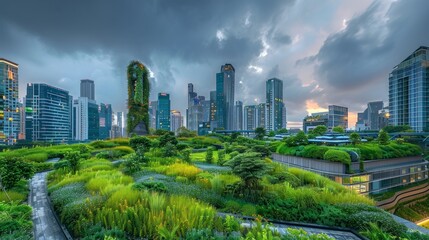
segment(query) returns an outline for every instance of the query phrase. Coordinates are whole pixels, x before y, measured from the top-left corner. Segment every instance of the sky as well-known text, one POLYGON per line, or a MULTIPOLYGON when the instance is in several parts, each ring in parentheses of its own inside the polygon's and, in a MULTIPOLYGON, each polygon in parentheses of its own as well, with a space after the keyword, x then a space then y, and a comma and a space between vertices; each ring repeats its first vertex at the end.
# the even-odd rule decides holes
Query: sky
POLYGON ((326 110, 330 104, 349 107, 349 127, 355 126, 356 113, 365 110, 367 102, 381 100, 388 104, 388 76, 392 69, 420 46, 429 46, 429 13, 429 1, 423 0, 326 0, 322 1, 308 0, 295 1, 291 0, 210 0, 206 1, 194 0, 127 0, 59 1, 55 0, 33 1, 0 1, 0 57, 19 63, 20 97, 25 97, 27 83, 43 82, 69 91, 75 97, 79 97, 79 84, 81 79, 95 80, 96 102, 111 103, 114 111, 126 111, 126 67, 131 60, 140 60, 149 68, 154 78, 151 84, 151 100, 156 100, 158 92, 170 93, 171 107, 185 113, 187 101, 187 83, 193 83, 195 92, 209 98, 209 91, 215 90, 215 75, 225 63, 233 64, 236 71, 236 88, 235 99, 249 105, 265 101, 265 80, 274 77, 284 80, 284 99, 287 110, 288 127, 301 127, 302 119, 309 113, 326 110))

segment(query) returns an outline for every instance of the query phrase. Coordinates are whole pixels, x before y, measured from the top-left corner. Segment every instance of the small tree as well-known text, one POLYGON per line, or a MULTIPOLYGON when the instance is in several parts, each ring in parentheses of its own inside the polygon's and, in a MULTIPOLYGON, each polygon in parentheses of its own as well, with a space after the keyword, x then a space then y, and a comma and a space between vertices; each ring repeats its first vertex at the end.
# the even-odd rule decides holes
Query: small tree
POLYGON ((312 133, 316 135, 317 136, 324 135, 327 131, 328 130, 326 126, 324 125, 318 125, 320 126, 316 126, 312 131, 312 133))
POLYGON ((151 140, 149 138, 142 136, 138 136, 130 139, 130 146, 136 151, 139 146, 143 146, 144 147, 144 151, 148 151, 150 148, 152 144, 151 140))
POLYGON ((183 161, 188 162, 186 163, 191 163, 191 156, 190 158, 191 153, 191 149, 187 148, 183 150, 182 149, 181 153, 183 161))
POLYGON ((20 158, 12 157, 14 158, 0 158, 0 172, 1 182, 3 186, 7 189, 14 187, 21 179, 29 179, 34 173, 34 169, 31 164, 24 161, 20 158))
POLYGON ((344 128, 340 126, 337 126, 333 128, 332 131, 338 133, 342 134, 343 132, 344 134, 344 128))
POLYGON ((274 137, 276 133, 274 132, 276 131, 270 131, 268 134, 269 137, 274 137))
POLYGON ((237 155, 237 156, 227 162, 226 165, 231 166, 233 173, 239 176, 243 181, 246 188, 251 189, 256 189, 259 185, 259 181, 269 169, 266 162, 261 159, 261 154, 253 152, 248 152, 246 153, 237 155))
POLYGON ((221 166, 223 166, 225 162, 225 150, 219 150, 218 153, 218 160, 217 164, 221 166))
POLYGON ((70 151, 65 154, 65 160, 67 160, 69 164, 70 169, 74 175, 79 169, 80 165, 80 158, 81 160, 80 152, 78 151, 70 151))
POLYGON ((177 145, 178 143, 177 139, 172 132, 169 132, 163 135, 159 138, 159 147, 163 147, 166 146, 167 143, 170 143, 174 145, 177 145))
POLYGON ((380 130, 379 135, 378 133, 378 137, 377 139, 379 143, 383 145, 387 145, 389 142, 389 136, 387 132, 383 130, 380 130))
POLYGON ((180 137, 193 137, 197 136, 197 133, 194 131, 192 131, 183 126, 177 129, 177 136, 180 137))
POLYGON ((355 145, 361 142, 361 138, 359 134, 355 132, 354 132, 350 134, 349 139, 352 143, 354 145, 355 145))
POLYGON ((171 143, 172 142, 167 142, 165 146, 163 148, 163 156, 166 157, 170 157, 175 156, 177 155, 177 151, 176 146, 171 143))
POLYGON ((299 145, 307 145, 308 143, 308 139, 306 135, 303 131, 300 131, 293 137, 296 144, 299 145))
POLYGON ((206 162, 211 164, 213 161, 213 148, 211 147, 210 146, 207 150, 205 160, 206 162))
POLYGON ((262 140, 263 140, 263 139, 266 134, 266 130, 262 127, 259 127, 255 129, 255 139, 262 140))
POLYGON ((282 128, 282 129, 277 130, 277 134, 284 134, 288 133, 288 130, 286 128, 282 128))

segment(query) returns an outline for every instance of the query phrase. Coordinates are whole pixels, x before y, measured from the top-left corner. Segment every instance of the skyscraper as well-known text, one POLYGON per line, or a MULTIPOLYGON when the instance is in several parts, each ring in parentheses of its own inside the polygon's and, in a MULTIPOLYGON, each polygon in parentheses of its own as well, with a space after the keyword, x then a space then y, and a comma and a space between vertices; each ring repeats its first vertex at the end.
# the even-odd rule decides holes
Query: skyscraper
POLYGON ((273 78, 266 81, 266 100, 267 106, 266 104, 267 109, 266 126, 267 131, 276 131, 280 129, 284 126, 285 119, 283 119, 284 104, 283 101, 283 81, 277 78, 273 78))
POLYGON ((15 143, 19 133, 20 123, 19 105, 18 92, 18 64, 8 60, 0 58, 0 144, 5 145, 11 145, 15 143))
POLYGON ((156 121, 157 125, 156 124, 156 129, 161 129, 165 130, 170 131, 170 101, 169 94, 165 93, 159 93, 158 96, 158 104, 156 117, 156 121))
POLYGON ((157 124, 156 122, 156 118, 158 103, 157 101, 150 101, 149 110, 149 124, 150 128, 155 129, 156 129, 157 124))
POLYGON ((117 123, 119 134, 115 133, 115 136, 124 137, 126 135, 125 132, 125 122, 126 124, 125 118, 125 114, 122 112, 117 112, 116 115, 117 123))
POLYGON ((95 85, 93 80, 86 79, 82 79, 80 85, 80 97, 86 97, 90 100, 95 100, 95 85))
POLYGON ((418 132, 425 131, 429 131, 429 76, 429 48, 425 46, 421 46, 403 61, 393 68, 393 69, 389 76, 389 104, 390 124, 395 126, 400 125, 408 125, 414 130, 418 132))
POLYGON ((234 103, 235 81, 235 70, 232 65, 227 63, 227 64, 221 66, 221 72, 216 74, 216 96, 217 118, 217 127, 222 128, 226 130, 233 130, 234 126, 234 103))
POLYGON ((379 111, 381 111, 382 110, 384 106, 383 101, 377 101, 373 102, 368 102, 367 107, 364 112, 360 113, 358 113, 358 117, 356 125, 356 130, 360 131, 365 130, 379 130, 381 129, 379 119, 379 111))
POLYGON ((26 132, 26 140, 31 141, 39 141, 56 143, 67 142, 71 139, 71 116, 72 98, 69 94, 69 92, 43 83, 28 83, 27 85, 26 104, 25 102, 26 110, 26 132))
POLYGON ((170 131, 176 133, 179 128, 183 126, 183 118, 180 112, 180 111, 175 110, 171 110, 171 115, 170 120, 171 118, 171 124, 170 131))
POLYGON ((328 108, 328 128, 331 129, 335 127, 339 126, 345 129, 349 128, 348 127, 348 109, 349 108, 340 106, 334 105, 329 105, 328 108))
POLYGON ((257 106, 255 105, 251 105, 249 106, 245 106, 244 109, 244 130, 254 130, 257 126, 257 106))
POLYGON ((108 104, 100 103, 99 108, 99 139, 106 139, 110 137, 110 132, 112 128, 112 108, 110 104, 108 104))
POLYGON ((194 105, 195 98, 197 97, 197 94, 198 93, 194 92, 194 87, 192 83, 188 83, 188 91, 187 95, 188 105, 186 111, 186 126, 188 129, 195 128, 191 126, 190 127, 189 120, 192 116, 190 116, 191 107, 194 105))
POLYGON ((257 118, 256 127, 261 127, 266 128, 266 122, 267 110, 266 103, 260 103, 257 107, 257 118))
POLYGON ((72 136, 74 140, 82 141, 89 140, 95 140, 99 138, 99 117, 98 106, 94 100, 90 100, 86 97, 80 97, 73 101, 72 118, 72 136))
POLYGON ((235 105, 234 120, 235 118, 234 130, 243 130, 243 103, 240 101, 236 101, 235 105))

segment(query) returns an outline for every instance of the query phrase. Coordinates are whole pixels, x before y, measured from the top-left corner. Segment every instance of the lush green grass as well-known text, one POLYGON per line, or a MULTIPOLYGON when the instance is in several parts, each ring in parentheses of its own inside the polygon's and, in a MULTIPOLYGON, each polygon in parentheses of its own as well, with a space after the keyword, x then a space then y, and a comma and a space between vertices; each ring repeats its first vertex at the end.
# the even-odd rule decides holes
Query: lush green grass
POLYGON ((17 185, 10 189, 6 191, 7 193, 0 191, 0 202, 9 202, 9 199, 10 197, 11 200, 12 201, 20 203, 25 201, 26 200, 29 193, 28 185, 28 181, 26 180, 20 180, 17 184, 17 185), (8 197, 7 198, 7 194, 9 196, 9 198, 8 197))
POLYGON ((406 205, 408 206, 402 205, 400 205, 395 211, 395 215, 397 215, 410 221, 415 222, 423 219, 429 217, 429 198, 424 199, 426 200, 416 202, 411 204, 406 205))
POLYGON ((32 226, 31 215, 32 209, 28 205, 13 203, 4 203, 0 202, 0 239, 16 239, 27 240, 33 239, 32 232, 32 226))

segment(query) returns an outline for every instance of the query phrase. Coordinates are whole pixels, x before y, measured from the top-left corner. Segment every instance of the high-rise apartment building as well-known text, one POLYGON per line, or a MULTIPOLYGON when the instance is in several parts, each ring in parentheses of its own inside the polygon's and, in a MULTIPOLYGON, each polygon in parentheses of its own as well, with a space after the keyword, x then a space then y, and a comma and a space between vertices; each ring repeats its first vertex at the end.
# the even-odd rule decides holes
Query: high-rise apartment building
POLYGON ((110 137, 110 132, 112 128, 112 116, 113 114, 111 105, 109 104, 100 103, 99 108, 99 139, 106 139, 110 137))
POLYGON ((99 138, 99 115, 98 106, 94 100, 91 100, 86 97, 80 97, 73 101, 72 118, 72 139, 80 141, 91 140, 95 140, 99 138))
POLYGON ((429 131, 429 63, 429 48, 425 46, 421 46, 403 61, 394 67, 389 76, 389 112, 390 116, 389 120, 390 124, 395 126, 400 125, 408 125, 414 130, 418 132, 425 131, 429 131))
POLYGON ((348 109, 349 108, 340 106, 334 105, 329 105, 328 108, 328 128, 331 129, 335 127, 339 126, 345 129, 349 128, 348 127, 348 109))
POLYGON ((194 87, 192 83, 188 83, 188 91, 187 95, 188 105, 186 111, 186 126, 188 129, 195 128, 191 126, 190 127, 189 120, 192 116, 190 116, 190 110, 193 105, 194 105, 195 99, 196 97, 197 99, 197 94, 198 93, 194 92, 194 87))
POLYGON ((171 124, 170 131, 176 133, 179 128, 183 126, 183 118, 180 112, 180 111, 175 110, 171 110, 171 114, 170 118, 171 124))
POLYGON ((234 126, 234 130, 243 130, 243 105, 242 101, 236 101, 234 109, 234 118, 235 122, 234 126))
POLYGON ((69 92, 43 83, 28 83, 27 86, 26 102, 25 104, 26 108, 25 131, 27 141, 37 141, 57 143, 64 143, 71 140, 71 116, 72 98, 69 94, 69 92))
POLYGON ((216 96, 217 118, 217 127, 222 128, 226 130, 233 130, 234 126, 234 103, 235 81, 235 70, 232 65, 227 63, 227 64, 221 66, 221 72, 216 74, 216 96))
POLYGON ((95 100, 95 85, 93 80, 86 79, 82 79, 80 85, 80 97, 86 97, 90 100, 95 100))
POLYGON ((19 107, 18 84, 18 64, 8 60, 0 58, 0 145, 10 145, 15 144, 19 133, 20 121, 19 107))
POLYGON ((266 81, 266 104, 267 110, 266 123, 266 127, 267 131, 276 131, 284 127, 285 118, 283 120, 284 115, 283 113, 284 109, 283 96, 283 81, 276 78, 272 78, 266 81))
POLYGON ((249 106, 245 106, 244 109, 244 127, 243 125, 244 130, 255 130, 255 129, 257 126, 257 115, 258 117, 257 110, 257 106, 255 105, 251 105, 249 106))
POLYGON ((115 136, 122 137, 124 137, 126 135, 125 130, 125 125, 126 121, 125 120, 125 116, 124 112, 117 112, 116 115, 116 119, 118 128, 117 130, 115 129, 115 136), (119 132, 119 134, 117 133, 116 132, 119 132))
POLYGON ((158 103, 156 117, 156 129, 161 129, 165 130, 170 131, 170 95, 166 93, 159 93, 158 96, 158 103))
POLYGON ((257 107, 257 120, 256 127, 261 127, 266 128, 266 122, 267 110, 266 103, 260 103, 257 107))

